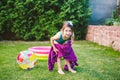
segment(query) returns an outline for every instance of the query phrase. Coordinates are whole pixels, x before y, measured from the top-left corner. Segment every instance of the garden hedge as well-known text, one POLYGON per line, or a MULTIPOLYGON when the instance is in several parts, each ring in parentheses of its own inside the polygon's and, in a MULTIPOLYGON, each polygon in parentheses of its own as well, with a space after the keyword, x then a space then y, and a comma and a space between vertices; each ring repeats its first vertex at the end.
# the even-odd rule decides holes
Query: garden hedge
POLYGON ((83 39, 85 35, 87 26, 89 21, 90 11, 88 4, 89 6, 89 0, 0 0, 0 36, 1 34, 0 38, 3 39, 11 39, 33 40, 49 40, 49 38, 57 32, 61 28, 64 21, 69 20, 73 21, 75 32, 75 38, 76 40, 83 39))

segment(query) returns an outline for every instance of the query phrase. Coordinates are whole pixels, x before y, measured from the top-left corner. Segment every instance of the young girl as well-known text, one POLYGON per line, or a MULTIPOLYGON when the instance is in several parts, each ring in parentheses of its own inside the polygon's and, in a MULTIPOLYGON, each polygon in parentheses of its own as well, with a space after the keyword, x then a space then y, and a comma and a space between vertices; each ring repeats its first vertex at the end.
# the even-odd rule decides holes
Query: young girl
POLYGON ((52 47, 51 48, 48 58, 48 68, 49 70, 53 70, 55 62, 57 62, 58 68, 58 73, 60 74, 64 74, 64 73, 61 66, 61 58, 64 58, 65 62, 64 70, 67 70, 73 73, 76 73, 75 69, 74 71, 74 66, 78 65, 77 63, 77 59, 76 55, 75 55, 73 50, 71 46, 74 40, 74 38, 73 25, 71 21, 65 21, 61 30, 62 31, 60 31, 50 39, 52 47))

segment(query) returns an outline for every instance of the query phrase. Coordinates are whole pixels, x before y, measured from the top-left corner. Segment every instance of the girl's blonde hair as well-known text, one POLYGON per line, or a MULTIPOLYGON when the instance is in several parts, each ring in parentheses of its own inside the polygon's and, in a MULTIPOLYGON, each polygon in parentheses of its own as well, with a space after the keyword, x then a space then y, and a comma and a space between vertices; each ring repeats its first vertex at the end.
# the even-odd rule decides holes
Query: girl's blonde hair
POLYGON ((62 29, 61 27, 62 34, 63 32, 66 27, 70 27, 72 31, 72 34, 74 32, 73 25, 71 21, 65 21, 63 24, 62 29))

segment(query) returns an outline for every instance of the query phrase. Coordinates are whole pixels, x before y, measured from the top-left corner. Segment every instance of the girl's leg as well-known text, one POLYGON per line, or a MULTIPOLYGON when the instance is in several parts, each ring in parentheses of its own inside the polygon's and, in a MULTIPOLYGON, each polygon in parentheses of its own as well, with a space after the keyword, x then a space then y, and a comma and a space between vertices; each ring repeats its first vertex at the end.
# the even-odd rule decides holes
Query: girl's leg
POLYGON ((61 58, 57 58, 58 70, 59 75, 60 74, 64 74, 64 73, 61 66, 61 58))
POLYGON ((66 63, 68 67, 68 70, 73 73, 76 73, 76 71, 71 68, 70 63, 68 60, 65 60, 66 63))

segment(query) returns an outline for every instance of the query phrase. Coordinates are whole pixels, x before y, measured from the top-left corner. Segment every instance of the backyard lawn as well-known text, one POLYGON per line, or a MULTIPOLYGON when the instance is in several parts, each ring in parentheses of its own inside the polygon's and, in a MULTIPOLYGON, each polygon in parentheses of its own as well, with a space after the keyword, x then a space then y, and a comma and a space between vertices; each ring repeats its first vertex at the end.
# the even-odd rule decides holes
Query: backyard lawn
MULTIPOLYGON (((74 50, 78 58, 78 63, 79 65, 75 68, 77 72, 78 73, 71 73, 67 71, 66 70, 64 75, 57 74, 57 65, 55 65, 54 71, 49 72, 47 68, 47 62, 45 59, 44 61, 38 60, 36 65, 33 69, 29 70, 25 70, 21 69, 17 63, 16 58, 18 55, 20 51, 22 51, 26 50, 30 47, 37 46, 50 46, 50 43, 45 41, 41 42, 40 41, 34 42, 15 41, 1 41, 0 44, 0 80, 120 80, 120 52, 115 51, 112 49, 107 47, 101 46, 97 44, 87 41, 75 41, 73 45, 74 50)), ((64 65, 64 59, 62 62, 62 65, 64 65)))

